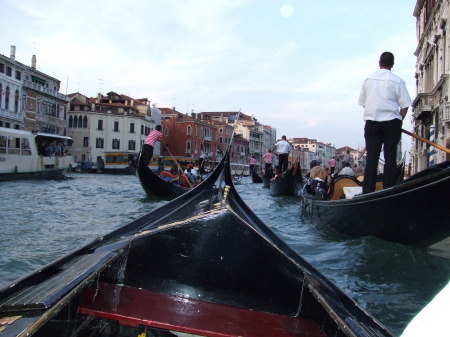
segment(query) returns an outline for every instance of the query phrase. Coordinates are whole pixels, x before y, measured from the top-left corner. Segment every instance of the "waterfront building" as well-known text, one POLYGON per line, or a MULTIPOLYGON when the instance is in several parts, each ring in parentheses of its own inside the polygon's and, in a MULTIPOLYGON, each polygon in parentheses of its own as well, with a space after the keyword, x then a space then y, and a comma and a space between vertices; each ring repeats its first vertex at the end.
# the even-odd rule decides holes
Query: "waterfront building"
POLYGON ((174 156, 185 156, 198 158, 203 152, 211 158, 215 159, 217 155, 217 127, 211 123, 211 119, 194 113, 190 116, 177 111, 175 108, 160 108, 162 115, 162 123, 164 138, 164 144, 168 144, 170 153, 174 156))
POLYGON ((221 112, 200 112, 201 117, 207 116, 212 120, 220 120, 226 118, 229 125, 236 127, 235 132, 236 134, 240 134, 243 138, 247 140, 249 144, 248 153, 248 160, 252 155, 258 163, 262 162, 262 155, 276 142, 276 129, 266 125, 262 125, 253 115, 249 115, 241 112, 231 111, 223 111, 221 112), (237 115, 239 115, 239 119, 235 120, 237 115))
MULTIPOLYGON (((417 58, 416 63, 416 89, 417 95, 413 102, 413 109, 412 118, 414 133, 447 148, 450 148, 450 104, 449 100, 450 92, 449 82, 450 66, 450 54, 448 50, 450 43, 450 29, 449 25, 450 11, 449 1, 424 0, 417 0, 413 15, 416 17, 417 47, 414 54, 417 58)), ((450 159, 450 155, 414 138, 410 155, 411 161, 411 174, 420 171, 430 166, 450 159)))
POLYGON ((66 113, 65 106, 68 101, 67 96, 59 93, 60 87, 60 81, 36 69, 36 55, 32 55, 31 66, 27 66, 17 61, 15 56, 16 52, 16 46, 11 46, 10 53, 10 57, 0 55, 0 127, 23 129, 31 131, 62 135, 66 135, 66 113))
POLYGON ((300 149, 303 151, 307 151, 312 153, 308 155, 308 168, 309 166, 309 162, 313 160, 317 160, 323 165, 327 165, 331 159, 336 157, 336 148, 332 145, 330 143, 326 143, 320 142, 315 139, 303 138, 293 138, 289 140, 295 149, 300 149))
MULTIPOLYGON (((96 162, 102 158, 106 164, 109 164, 108 156, 113 160, 118 157, 111 154, 119 154, 128 157, 130 161, 136 160, 148 134, 154 129, 156 125, 161 123, 161 113, 155 105, 151 107, 149 99, 134 99, 128 96, 118 94, 110 91, 106 96, 100 94, 95 98, 89 98, 79 93, 68 94, 70 101, 68 105, 68 135, 74 139, 69 149, 76 162, 96 162)), ((155 146, 154 154, 159 155, 160 151, 159 142, 155 146)))

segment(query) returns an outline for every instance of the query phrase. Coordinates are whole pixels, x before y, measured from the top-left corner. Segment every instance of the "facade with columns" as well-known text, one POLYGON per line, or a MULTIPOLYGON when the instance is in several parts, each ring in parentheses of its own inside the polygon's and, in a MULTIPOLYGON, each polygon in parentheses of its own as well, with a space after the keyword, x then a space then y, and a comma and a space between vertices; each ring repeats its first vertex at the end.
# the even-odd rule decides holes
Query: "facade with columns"
MULTIPOLYGON (((413 13, 416 18, 417 46, 415 53, 417 58, 416 65, 416 87, 417 95, 413 103, 413 112, 412 116, 414 129, 414 133, 433 142, 450 149, 450 84, 449 80, 450 68, 450 26, 448 21, 450 17, 450 0, 441 1, 433 0, 418 0, 413 13)), ((419 140, 413 139, 413 145, 411 151, 411 165, 412 173, 420 171, 430 166, 450 159, 450 155, 419 140)))
POLYGON ((31 131, 36 131, 53 134, 66 135, 66 113, 65 106, 68 101, 67 97, 59 92, 60 86, 60 81, 36 69, 36 57, 34 54, 31 59, 31 67, 17 61, 15 57, 16 50, 16 46, 11 46, 10 56, 0 55, 0 126, 9 128, 24 129, 31 131))

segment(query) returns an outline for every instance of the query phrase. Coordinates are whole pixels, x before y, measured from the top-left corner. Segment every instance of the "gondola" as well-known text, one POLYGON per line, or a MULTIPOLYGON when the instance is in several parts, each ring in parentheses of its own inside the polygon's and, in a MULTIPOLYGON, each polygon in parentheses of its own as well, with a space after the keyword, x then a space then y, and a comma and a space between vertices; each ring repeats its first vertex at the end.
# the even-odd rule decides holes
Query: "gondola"
POLYGON ((261 177, 258 173, 256 169, 257 168, 254 168, 250 170, 251 177, 252 179, 252 183, 263 183, 263 181, 261 177))
POLYGON ((270 195, 275 196, 284 196, 282 195, 295 196, 300 193, 303 186, 303 179, 299 162, 297 160, 285 173, 276 175, 275 177, 271 179, 269 184, 270 191, 270 195))
POLYGON ((365 337, 393 336, 386 328, 276 236, 244 203, 233 186, 228 151, 217 168, 203 183, 161 207, 40 269, 0 289, 0 314, 3 330, 1 337, 22 336, 44 337, 111 336, 203 336, 220 337, 245 336, 298 337, 302 336, 365 337))
POLYGON ((177 197, 185 193, 191 189, 190 187, 185 187, 177 185, 166 181, 160 177, 155 173, 144 163, 142 155, 139 156, 136 173, 141 185, 148 196, 169 197, 177 197))
POLYGON ((426 247, 436 243, 450 236, 450 218, 448 214, 448 192, 450 188, 450 162, 448 161, 431 167, 424 171, 418 173, 390 188, 378 190, 372 193, 357 195, 350 199, 343 199, 343 186, 361 186, 360 182, 350 178, 336 179, 333 192, 331 198, 335 200, 317 200, 312 196, 302 192, 303 216, 308 217, 310 221, 330 226, 342 233, 354 237, 366 236, 371 235, 389 241, 416 246, 426 247))
POLYGON ((268 175, 263 175, 262 178, 263 188, 270 188, 270 183, 271 177, 267 176, 268 175))

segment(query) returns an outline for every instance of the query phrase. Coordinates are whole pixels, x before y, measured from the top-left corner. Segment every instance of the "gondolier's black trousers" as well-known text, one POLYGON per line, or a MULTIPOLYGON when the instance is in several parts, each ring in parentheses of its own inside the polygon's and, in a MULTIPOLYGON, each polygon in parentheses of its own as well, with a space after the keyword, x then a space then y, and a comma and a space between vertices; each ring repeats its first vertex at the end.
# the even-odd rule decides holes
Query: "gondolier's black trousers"
POLYGON ((384 177, 383 184, 384 188, 392 187, 396 184, 397 174, 397 165, 396 160, 397 146, 401 136, 402 121, 398 119, 392 119, 394 120, 380 122, 374 121, 366 121, 364 132, 366 147, 367 158, 366 165, 364 172, 363 193, 369 193, 375 191, 377 171, 379 158, 382 146, 385 160, 384 171, 384 177))
POLYGON ((143 145, 142 153, 143 159, 146 166, 148 166, 152 158, 154 149, 153 146, 146 144, 143 145))
POLYGON ((272 176, 272 163, 265 163, 265 170, 264 175, 267 177, 271 178, 272 176))
POLYGON ((278 166, 278 173, 281 173, 287 170, 288 166, 288 159, 289 153, 280 153, 278 156, 279 161, 278 166))

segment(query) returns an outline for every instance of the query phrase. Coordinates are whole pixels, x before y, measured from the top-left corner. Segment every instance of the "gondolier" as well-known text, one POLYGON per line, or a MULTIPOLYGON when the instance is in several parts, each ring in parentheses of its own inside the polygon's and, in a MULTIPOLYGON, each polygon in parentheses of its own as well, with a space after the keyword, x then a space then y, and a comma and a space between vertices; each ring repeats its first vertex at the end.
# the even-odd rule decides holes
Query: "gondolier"
POLYGON ((161 125, 157 125, 153 131, 148 135, 143 146, 142 153, 145 165, 148 166, 150 162, 153 155, 154 147, 155 143, 163 138, 163 135, 161 131, 162 128, 161 125))
POLYGON ((288 167, 288 163, 289 151, 290 153, 292 147, 290 143, 286 141, 286 137, 287 136, 283 135, 281 140, 275 143, 273 147, 272 146, 272 151, 276 151, 278 154, 279 159, 278 166, 278 172, 281 173, 286 171, 288 167))
POLYGON ((391 72, 394 62, 394 55, 388 51, 381 54, 379 61, 379 70, 368 77, 363 83, 359 99, 358 104, 364 107, 364 118, 365 122, 364 135, 366 143, 367 159, 364 175, 363 193, 369 193, 375 191, 376 180, 378 161, 382 146, 385 160, 384 177, 384 188, 393 187, 396 181, 396 155, 397 145, 401 136, 402 121, 405 117, 409 107, 412 103, 404 81, 399 77, 391 72))

